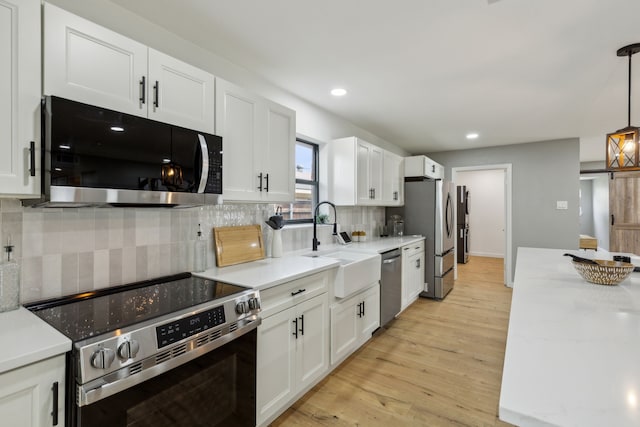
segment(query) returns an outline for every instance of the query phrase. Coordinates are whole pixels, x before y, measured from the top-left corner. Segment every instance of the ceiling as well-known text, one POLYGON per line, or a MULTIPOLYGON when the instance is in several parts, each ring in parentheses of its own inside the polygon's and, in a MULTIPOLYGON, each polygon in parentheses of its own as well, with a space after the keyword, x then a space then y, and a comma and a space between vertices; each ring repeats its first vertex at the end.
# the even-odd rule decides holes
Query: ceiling
MULTIPOLYGON (((618 48, 640 41, 640 0, 306 0, 110 0, 263 77, 275 85, 340 116, 378 136, 415 154, 574 137, 581 137, 581 161, 604 160, 604 135, 627 125, 627 93, 628 59, 615 56, 618 48), (332 97, 328 92, 339 85, 349 91, 343 98, 332 97), (464 136, 473 130, 481 136, 469 142, 464 136)), ((632 100, 632 124, 640 125, 640 88, 632 100)), ((640 54, 634 57, 633 84, 640 85, 640 54)))

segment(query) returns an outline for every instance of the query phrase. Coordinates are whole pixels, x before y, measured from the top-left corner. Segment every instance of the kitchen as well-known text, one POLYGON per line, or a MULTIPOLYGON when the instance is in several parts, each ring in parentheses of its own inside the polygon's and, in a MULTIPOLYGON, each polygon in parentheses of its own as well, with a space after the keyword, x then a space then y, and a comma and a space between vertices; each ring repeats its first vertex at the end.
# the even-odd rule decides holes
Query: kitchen
MULTIPOLYGON (((121 208, 70 208, 36 209, 23 207, 18 197, 0 199, 2 242, 10 235, 16 244, 13 256, 22 263, 21 301, 33 301, 69 294, 88 289, 96 289, 189 270, 198 224, 202 225, 205 239, 211 242, 213 227, 261 223, 275 212, 273 203, 231 203, 180 210, 121 208)), ((449 168, 487 163, 512 163, 514 168, 512 246, 574 247, 577 234, 577 177, 579 173, 580 143, 577 138, 559 139, 555 140, 468 150, 430 153, 430 157, 449 168), (545 210, 539 206, 555 206, 556 200, 568 200, 567 211, 545 210)), ((110 2, 102 1, 84 4, 68 1, 58 1, 53 3, 108 28, 256 92, 296 111, 296 133, 321 144, 346 135, 354 135, 403 157, 408 152, 339 117, 275 87, 245 69, 176 36, 167 30, 110 2)), ((337 213, 339 224, 346 227, 366 224, 368 236, 373 236, 385 222, 384 208, 373 206, 338 206, 337 213)), ((309 228, 284 227, 283 244, 285 252, 310 248, 311 232, 309 228)), ((321 241, 331 240, 331 230, 320 226, 321 241)), ((209 268, 214 260, 213 244, 208 249, 209 268)), ((515 267, 515 250, 510 263, 515 267)))

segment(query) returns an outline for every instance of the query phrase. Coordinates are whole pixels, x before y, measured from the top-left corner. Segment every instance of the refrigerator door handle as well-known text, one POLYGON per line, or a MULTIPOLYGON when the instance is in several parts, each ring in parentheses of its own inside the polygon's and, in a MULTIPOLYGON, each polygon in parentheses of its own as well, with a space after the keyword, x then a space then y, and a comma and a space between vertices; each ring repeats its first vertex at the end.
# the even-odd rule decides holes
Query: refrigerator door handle
POLYGON ((453 214, 451 199, 451 193, 448 193, 447 196, 446 206, 445 213, 445 219, 447 236, 449 237, 452 236, 453 214))

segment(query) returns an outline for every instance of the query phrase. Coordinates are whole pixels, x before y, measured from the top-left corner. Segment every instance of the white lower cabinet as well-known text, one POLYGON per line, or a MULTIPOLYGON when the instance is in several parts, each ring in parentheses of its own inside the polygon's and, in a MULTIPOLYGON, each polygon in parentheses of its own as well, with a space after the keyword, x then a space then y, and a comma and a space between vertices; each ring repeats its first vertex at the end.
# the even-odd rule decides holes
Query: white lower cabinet
POLYGON ((363 291, 345 300, 333 304, 330 310, 331 314, 331 364, 334 365, 340 362, 356 350, 365 342, 372 337, 372 333, 380 326, 380 288, 378 282, 363 291))
POLYGON ((418 298, 419 294, 423 291, 424 285, 424 263, 425 259, 424 246, 424 241, 419 242, 402 247, 402 288, 401 309, 403 310, 418 298))
POLYGON ((65 422, 64 414, 65 380, 65 356, 61 355, 9 371, 0 375, 0 425, 27 427, 64 426, 65 422), (57 407, 53 407, 57 398, 57 407))
POLYGON ((325 273, 320 273, 263 291, 262 296, 263 320, 258 329, 257 352, 257 424, 263 425, 271 421, 328 372, 329 364, 329 325, 327 285, 328 277, 325 273))

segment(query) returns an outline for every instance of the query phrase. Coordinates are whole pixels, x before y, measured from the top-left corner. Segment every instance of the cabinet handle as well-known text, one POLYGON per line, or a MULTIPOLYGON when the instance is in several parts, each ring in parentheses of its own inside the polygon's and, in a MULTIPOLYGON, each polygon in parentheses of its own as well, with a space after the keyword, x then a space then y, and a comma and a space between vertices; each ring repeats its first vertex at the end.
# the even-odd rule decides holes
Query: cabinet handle
POLYGON ((416 261, 416 268, 420 268, 421 264, 420 262, 421 260, 419 257, 416 261))
POLYGON ((262 182, 263 180, 263 175, 261 172, 258 176, 259 181, 260 183, 257 188, 261 193, 263 190, 262 182))
POLYGON ((146 102, 146 77, 144 76, 142 76, 140 82, 140 96, 139 101, 142 103, 140 104, 145 104, 146 102))
POLYGON ((398 192, 396 191, 394 191, 393 196, 393 200, 398 200, 398 192))
POLYGON ((304 335, 304 315, 301 315, 300 318, 300 327, 299 331, 302 336, 304 335))
POLYGON ((51 416, 52 414, 52 425, 57 427, 58 423, 58 410, 59 384, 56 380, 56 382, 54 382, 52 386, 53 402, 52 407, 53 405, 51 416))
POLYGON ((156 81, 154 87, 153 86, 154 92, 154 101, 153 103, 154 107, 158 108, 159 106, 159 83, 160 82, 156 81))
POLYGON ((615 224, 615 219, 613 214, 611 214, 611 226, 614 226, 615 224))
POLYGON ((363 301, 362 304, 362 315, 364 318, 365 314, 365 301, 363 301))
POLYGON ((434 164, 430 165, 432 166, 432 173, 435 173, 435 165, 434 164))
POLYGON ((358 303, 358 311, 357 315, 358 317, 362 317, 362 306, 361 304, 363 303, 358 303))
POLYGON ((269 173, 265 174, 265 184, 264 189, 267 193, 269 190, 269 173))
POLYGON ((29 151, 30 153, 30 166, 29 173, 30 171, 30 176, 35 177, 36 175, 36 167, 35 162, 36 164, 35 157, 35 141, 30 141, 29 151))
POLYGON ((298 318, 296 318, 292 321, 294 324, 294 332, 291 334, 294 335, 297 340, 298 336, 298 318))
POLYGON ((300 290, 291 293, 291 296, 293 296, 297 295, 306 291, 306 289, 298 289, 300 290))

